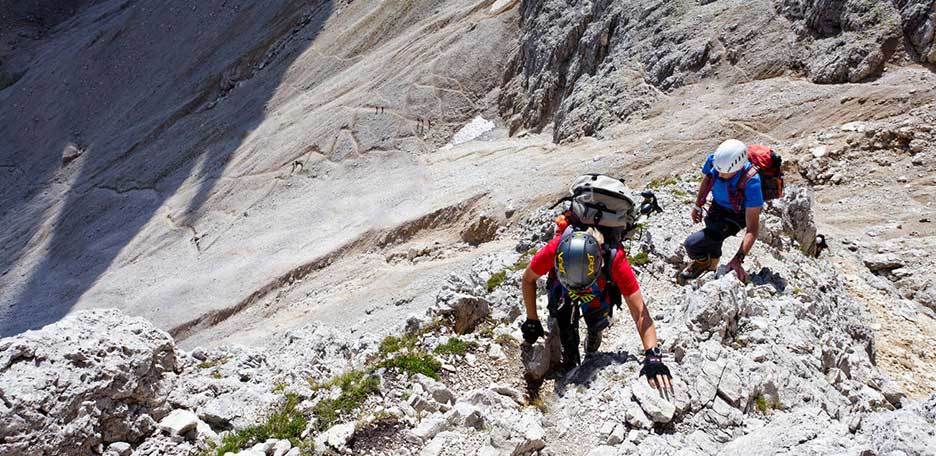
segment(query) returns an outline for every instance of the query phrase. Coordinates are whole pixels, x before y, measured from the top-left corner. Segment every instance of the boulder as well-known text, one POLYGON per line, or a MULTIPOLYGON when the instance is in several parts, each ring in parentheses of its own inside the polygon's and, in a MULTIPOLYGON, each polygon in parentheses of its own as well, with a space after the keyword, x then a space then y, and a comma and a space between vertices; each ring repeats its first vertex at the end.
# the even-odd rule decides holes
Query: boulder
POLYGON ((155 427, 155 421, 169 412, 166 402, 171 378, 178 368, 175 344, 168 334, 142 319, 126 317, 116 310, 79 311, 45 328, 0 340, 0 387, 4 404, 0 408, 0 455, 58 454, 64 447, 74 454, 90 454, 105 442, 140 443, 155 427))
POLYGON ((524 368, 524 375, 528 380, 535 381, 543 379, 547 374, 560 366, 562 361, 561 346, 558 329, 558 321, 554 318, 549 318, 547 322, 547 333, 545 337, 532 345, 525 343, 521 344, 521 358, 524 368))
POLYGON ((639 378, 631 382, 631 388, 635 399, 640 405, 640 407, 653 422, 660 423, 666 423, 672 420, 675 413, 675 407, 672 402, 663 397, 660 391, 650 386, 646 379, 639 378))

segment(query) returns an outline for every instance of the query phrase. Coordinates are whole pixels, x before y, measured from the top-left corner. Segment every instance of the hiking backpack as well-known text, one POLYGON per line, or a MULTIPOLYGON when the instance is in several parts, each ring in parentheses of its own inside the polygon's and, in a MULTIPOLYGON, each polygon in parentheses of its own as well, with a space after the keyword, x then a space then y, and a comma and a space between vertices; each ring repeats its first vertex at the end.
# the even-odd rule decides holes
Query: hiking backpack
POLYGON ((743 192, 747 182, 751 178, 756 174, 760 176, 762 193, 765 202, 782 197, 784 182, 782 170, 782 157, 769 147, 764 145, 754 144, 748 146, 748 157, 753 166, 742 176, 738 183, 738 190, 741 196, 740 200, 743 201, 743 192))
MULTIPOLYGON (((570 206, 556 218, 556 236, 569 230, 583 231, 591 227, 597 228, 604 238, 602 250, 602 268, 601 277, 606 283, 604 293, 608 295, 611 309, 598 310, 613 312, 613 308, 621 306, 622 298, 620 290, 611 278, 610 267, 618 251, 623 249, 622 241, 628 238, 635 230, 640 212, 630 195, 630 191, 622 180, 599 174, 586 174, 574 180, 570 188, 570 195, 559 200, 553 207, 568 201, 570 206)), ((555 307, 563 294, 558 287, 558 281, 552 270, 547 280, 547 289, 551 290, 549 305, 555 307)))

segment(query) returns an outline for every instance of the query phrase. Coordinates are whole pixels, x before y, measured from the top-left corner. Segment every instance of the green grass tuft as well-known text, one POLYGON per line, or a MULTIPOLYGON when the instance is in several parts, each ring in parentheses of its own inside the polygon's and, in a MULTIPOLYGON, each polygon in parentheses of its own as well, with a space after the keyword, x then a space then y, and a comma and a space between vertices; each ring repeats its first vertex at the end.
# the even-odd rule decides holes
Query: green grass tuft
POLYGON ((308 419, 296 410, 301 399, 295 393, 287 393, 285 397, 285 401, 267 417, 266 421, 260 425, 250 426, 224 435, 219 445, 213 451, 218 456, 222 456, 228 452, 236 452, 271 438, 278 439, 287 439, 295 446, 302 447, 301 435, 308 423, 308 419))
POLYGON ((393 336, 386 336, 381 342, 379 346, 379 353, 382 355, 393 353, 399 351, 402 347, 400 338, 393 336))
POLYGON ((362 406, 367 397, 379 391, 379 379, 368 372, 359 370, 348 372, 337 377, 327 384, 331 386, 338 386, 342 391, 336 399, 325 399, 316 404, 312 412, 316 418, 315 427, 319 430, 326 430, 341 419, 362 406))
POLYGON ((470 350, 475 350, 478 346, 477 342, 469 341, 467 342, 454 337, 449 339, 446 343, 438 346, 434 349, 434 353, 439 354, 443 354, 463 356, 470 350))
POLYGON ((763 414, 768 414, 772 410, 781 410, 784 406, 779 399, 779 397, 775 398, 771 398, 762 394, 755 397, 755 409, 759 412, 763 414))
POLYGON ((492 292, 498 287, 503 284, 506 278, 507 270, 501 270, 491 275, 491 277, 487 280, 486 284, 486 288, 488 292, 492 292))
POLYGON ((649 255, 645 252, 640 252, 635 255, 628 257, 628 261, 631 265, 636 266, 642 266, 650 263, 649 255))
POLYGON ((495 342, 503 346, 513 346, 517 344, 517 341, 511 335, 501 333, 495 338, 495 342))
POLYGON ((208 369, 227 363, 228 358, 222 358, 214 360, 206 360, 198 364, 197 367, 201 369, 208 369))
POLYGON ((424 354, 402 354, 386 360, 380 363, 377 367, 390 368, 397 368, 408 374, 413 375, 419 373, 435 379, 439 379, 439 374, 442 364, 431 355, 422 353, 424 354))
POLYGON ((762 395, 758 395, 755 400, 755 406, 757 411, 761 413, 766 413, 768 409, 768 405, 766 397, 762 395))
POLYGON ((678 179, 671 176, 661 177, 652 179, 647 185, 647 189, 658 189, 663 187, 675 185, 678 183, 678 179))

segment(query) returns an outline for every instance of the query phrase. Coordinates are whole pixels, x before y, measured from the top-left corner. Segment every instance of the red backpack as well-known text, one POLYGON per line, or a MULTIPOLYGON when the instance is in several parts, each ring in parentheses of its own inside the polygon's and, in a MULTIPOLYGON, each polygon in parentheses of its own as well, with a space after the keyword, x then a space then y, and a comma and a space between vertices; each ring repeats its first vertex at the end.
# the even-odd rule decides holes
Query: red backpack
POLYGON ((738 183, 736 197, 733 203, 736 210, 740 210, 741 205, 744 200, 744 189, 748 181, 755 175, 759 175, 761 182, 761 186, 764 202, 782 197, 784 182, 782 170, 782 157, 768 146, 757 144, 748 145, 748 157, 752 165, 742 176, 738 183))

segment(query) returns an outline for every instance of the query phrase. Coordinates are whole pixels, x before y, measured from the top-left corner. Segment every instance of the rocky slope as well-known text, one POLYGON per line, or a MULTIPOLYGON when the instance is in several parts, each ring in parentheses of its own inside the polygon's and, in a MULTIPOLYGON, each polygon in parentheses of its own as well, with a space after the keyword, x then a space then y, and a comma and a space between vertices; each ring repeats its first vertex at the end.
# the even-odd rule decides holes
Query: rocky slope
MULTIPOLYGON (((599 353, 587 357, 581 366, 564 374, 549 371, 551 336, 531 347, 519 342, 518 282, 524 254, 496 255, 452 276, 424 317, 410 319, 398 338, 355 337, 315 324, 288 333, 258 348, 233 347, 187 352, 177 348, 168 335, 140 319, 125 317, 115 311, 82 312, 41 330, 6 339, 0 345, 0 386, 4 399, 0 448, 6 454, 195 454, 204 450, 250 455, 347 453, 358 454, 892 454, 925 455, 936 451, 936 395, 922 401, 910 400, 876 365, 877 349, 858 302, 848 297, 843 279, 827 259, 805 256, 799 238, 813 231, 810 193, 796 186, 765 218, 764 244, 750 259, 757 272, 748 286, 731 276, 709 277, 676 290, 668 280, 681 264, 680 234, 688 228, 683 212, 689 182, 678 181, 659 190, 666 212, 653 220, 631 245, 631 256, 647 255, 637 268, 675 378, 673 395, 662 396, 638 378, 640 343, 627 317, 616 319, 599 353)), ((552 212, 541 209, 504 238, 515 240, 521 252, 550 236, 552 212)))
POLYGON ((936 413, 936 312, 933 307, 936 203, 934 33, 936 17, 932 0, 865 0, 403 1, 162 2, 103 0, 0 5, 0 104, 0 221, 0 337, 0 381, 0 454, 301 454, 311 452, 373 454, 933 454, 936 413), (615 322, 600 353, 572 372, 524 382, 549 372, 552 338, 531 348, 518 343, 518 279, 528 251, 550 237, 553 217, 546 208, 574 176, 598 170, 657 189, 666 209, 629 248, 649 260, 637 269, 677 380, 674 398, 660 398, 638 381, 639 342, 626 315, 615 322), (707 151, 728 136, 770 144, 785 154, 788 182, 800 185, 765 216, 760 241, 747 264, 756 277, 750 286, 723 276, 678 289, 669 279, 682 264, 680 242, 691 229, 686 216, 698 166, 707 151), (808 256, 816 231, 827 235, 832 248, 818 259, 808 256))

